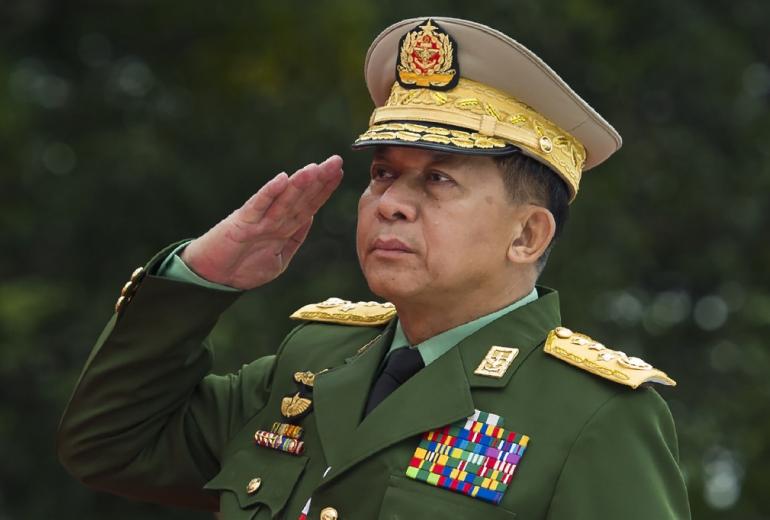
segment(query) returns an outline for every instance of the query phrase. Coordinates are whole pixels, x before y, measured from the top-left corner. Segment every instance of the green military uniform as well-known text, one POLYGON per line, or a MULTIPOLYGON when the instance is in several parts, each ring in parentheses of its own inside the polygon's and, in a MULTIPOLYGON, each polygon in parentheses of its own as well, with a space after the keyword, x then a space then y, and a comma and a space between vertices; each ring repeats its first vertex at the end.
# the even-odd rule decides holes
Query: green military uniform
MULTIPOLYGON (((560 323, 557 293, 540 288, 541 297, 483 327, 412 377, 362 420, 364 403, 396 328, 392 310, 382 307, 304 309, 316 321, 305 321, 289 334, 274 356, 258 359, 231 376, 210 376, 211 356, 204 340, 220 315, 238 295, 156 277, 138 275, 95 347, 65 413, 59 437, 60 457, 70 471, 93 487, 137 499, 222 511, 224 519, 298 518, 308 499, 312 499, 307 518, 319 518, 323 508, 333 508, 341 518, 422 518, 674 519, 689 518, 686 492, 678 466, 678 452, 673 422, 666 406, 654 389, 634 389, 572 366, 544 352, 544 341, 560 323), (422 434, 470 416, 477 409, 504 417, 506 427, 529 436, 529 445, 499 506, 408 478, 405 473, 422 434), (322 372, 317 376, 311 394, 313 408, 299 423, 304 429, 304 454, 297 456, 254 444, 254 433, 284 419, 280 401, 297 392, 296 371, 322 372), (519 353, 500 379, 474 373, 494 345, 519 348, 519 353)), ((618 373, 664 377, 652 370, 640 371, 607 362, 618 373)), ((147 266, 151 272, 170 251, 164 251, 147 266)))
MULTIPOLYGON (((608 519, 687 519, 689 511, 672 418, 663 400, 643 382, 674 383, 666 375, 644 362, 561 326, 557 293, 545 287, 498 312, 441 333, 418 346, 425 365, 366 414, 368 399, 406 341, 393 305, 335 300, 304 306, 292 316, 301 321, 272 355, 252 362, 235 375, 210 376, 211 356, 206 339, 218 318, 240 294, 206 282, 186 283, 163 277, 177 247, 173 245, 140 269, 124 287, 114 315, 94 347, 64 415, 59 434, 59 454, 66 468, 88 485, 132 498, 222 512, 223 519, 440 519, 451 518, 583 520, 608 519)), ((570 200, 575 197, 583 171, 599 164, 620 147, 620 135, 533 53, 501 33, 471 21, 439 18, 401 21, 375 39, 366 59, 366 80, 376 106, 368 130, 356 140, 355 146, 417 146, 442 152, 494 155, 523 154, 541 163, 561 179, 570 200)))

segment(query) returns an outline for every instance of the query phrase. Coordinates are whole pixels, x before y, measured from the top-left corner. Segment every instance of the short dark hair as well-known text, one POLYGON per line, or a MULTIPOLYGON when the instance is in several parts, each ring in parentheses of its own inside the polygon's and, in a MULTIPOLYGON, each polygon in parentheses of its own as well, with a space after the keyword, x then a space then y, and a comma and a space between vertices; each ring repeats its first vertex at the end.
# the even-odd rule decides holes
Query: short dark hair
POLYGON ((538 273, 542 271, 546 264, 549 255, 556 241, 560 237, 569 215, 569 190, 564 180, 550 168, 544 164, 519 152, 493 158, 502 173, 505 188, 514 203, 527 203, 534 204, 547 208, 552 214, 555 221, 555 233, 553 239, 537 262, 538 273))

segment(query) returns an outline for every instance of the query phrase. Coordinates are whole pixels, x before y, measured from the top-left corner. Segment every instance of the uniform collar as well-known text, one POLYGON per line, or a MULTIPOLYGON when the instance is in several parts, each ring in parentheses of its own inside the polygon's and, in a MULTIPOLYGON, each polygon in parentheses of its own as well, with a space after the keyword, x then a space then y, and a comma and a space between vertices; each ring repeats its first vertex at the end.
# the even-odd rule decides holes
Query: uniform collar
POLYGON ((530 293, 501 309, 485 315, 478 318, 445 331, 414 346, 410 345, 402 329, 400 320, 396 320, 395 332, 387 355, 399 348, 409 347, 417 348, 426 366, 429 365, 444 354, 450 349, 469 336, 501 317, 538 299, 538 290, 534 287, 530 293))

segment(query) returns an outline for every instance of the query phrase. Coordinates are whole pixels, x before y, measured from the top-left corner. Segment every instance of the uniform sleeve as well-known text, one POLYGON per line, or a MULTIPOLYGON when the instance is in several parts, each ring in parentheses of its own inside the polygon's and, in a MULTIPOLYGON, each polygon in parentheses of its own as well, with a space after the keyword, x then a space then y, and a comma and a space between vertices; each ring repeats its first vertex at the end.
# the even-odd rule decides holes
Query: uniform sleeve
POLYGON ((193 284, 212 289, 235 292, 240 290, 235 288, 221 284, 211 282, 199 276, 189 268, 181 258, 179 254, 192 240, 185 240, 172 249, 163 260, 158 269, 157 274, 159 276, 178 281, 193 284))
POLYGON ((621 518, 625 520, 678 520, 691 519, 686 489, 678 464, 678 448, 673 419, 664 401, 653 389, 645 388, 634 391, 623 391, 606 402, 587 423, 574 443, 557 483, 547 518, 551 520, 588 520, 621 518))
POLYGON ((241 294, 215 290, 148 275, 140 284, 131 301, 110 320, 91 353, 61 420, 57 440, 59 458, 68 471, 91 487, 136 499, 193 508, 217 510, 217 496, 202 490, 202 486, 218 471, 222 451, 228 440, 245 422, 266 404, 269 394, 275 356, 268 356, 243 367, 239 373, 226 376, 208 375, 213 361, 207 338, 220 314, 241 294))

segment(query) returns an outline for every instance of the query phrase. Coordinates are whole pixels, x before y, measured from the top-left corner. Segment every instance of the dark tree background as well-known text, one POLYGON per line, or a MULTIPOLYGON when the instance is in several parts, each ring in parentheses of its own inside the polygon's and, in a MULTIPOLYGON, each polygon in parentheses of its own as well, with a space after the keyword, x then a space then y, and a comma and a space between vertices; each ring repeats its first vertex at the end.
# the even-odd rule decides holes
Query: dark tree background
POLYGON ((204 518, 208 516, 138 504, 85 490, 59 467, 53 448, 57 420, 90 347, 109 316, 118 291, 132 270, 169 242, 199 234, 235 208, 272 175, 340 152, 346 160, 346 180, 317 220, 308 242, 283 278, 244 297, 222 319, 215 333, 218 371, 228 371, 274 348, 291 325, 287 317, 299 305, 333 296, 370 300, 353 252, 356 200, 366 181, 367 154, 350 152, 349 143, 365 127, 372 106, 362 79, 364 52, 383 27, 404 17, 439 14, 471 18, 503 30, 536 51, 620 130, 625 147, 606 164, 586 174, 563 242, 556 248, 542 281, 561 290, 565 323, 620 349, 648 358, 680 381, 677 389, 662 389, 678 424, 681 452, 695 519, 770 519, 770 353, 767 347, 770 318, 768 191, 770 187, 770 3, 762 0, 566 0, 557 2, 428 0, 416 10, 410 1, 159 2, 120 0, 0 0, 0 419, 0 519, 204 518))

